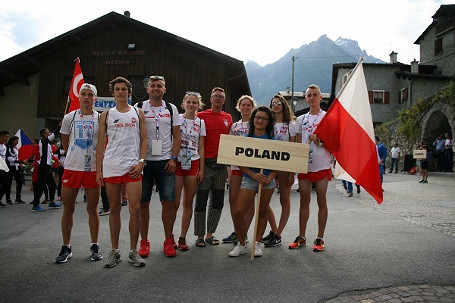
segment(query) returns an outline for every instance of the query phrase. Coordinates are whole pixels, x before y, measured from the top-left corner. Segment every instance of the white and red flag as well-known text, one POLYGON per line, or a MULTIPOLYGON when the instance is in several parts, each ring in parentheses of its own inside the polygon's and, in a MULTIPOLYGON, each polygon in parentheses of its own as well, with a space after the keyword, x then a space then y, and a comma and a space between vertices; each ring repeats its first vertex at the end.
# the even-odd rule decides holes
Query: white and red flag
POLYGON ((16 132, 15 137, 16 135, 19 139, 18 143, 16 147, 18 150, 19 156, 18 154, 18 159, 21 161, 28 159, 33 156, 35 146, 31 140, 27 135, 22 129, 20 129, 16 132))
POLYGON ((377 151, 375 142, 371 111, 366 83, 361 59, 352 71, 347 81, 341 89, 337 97, 332 104, 316 129, 315 133, 323 142, 325 147, 333 154, 337 161, 334 173, 335 178, 349 181, 357 184, 361 186, 380 204, 383 200, 382 183, 381 185, 377 151))
POLYGON ((71 83, 68 96, 68 100, 69 104, 67 112, 68 113, 72 111, 80 108, 79 93, 80 88, 84 82, 84 80, 80 65, 80 60, 78 56, 75 60, 75 66, 71 83))

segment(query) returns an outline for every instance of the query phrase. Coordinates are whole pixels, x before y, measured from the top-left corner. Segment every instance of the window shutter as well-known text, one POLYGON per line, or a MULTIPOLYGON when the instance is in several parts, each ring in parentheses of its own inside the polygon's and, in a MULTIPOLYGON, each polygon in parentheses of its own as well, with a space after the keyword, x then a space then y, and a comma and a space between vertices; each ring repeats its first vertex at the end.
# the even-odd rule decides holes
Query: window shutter
POLYGON ((389 104, 389 92, 387 91, 385 92, 384 93, 384 104, 389 104))
POLYGON ((404 93, 404 101, 408 101, 408 89, 406 86, 404 93))
POLYGON ((368 95, 370 104, 373 103, 373 91, 368 91, 368 95))

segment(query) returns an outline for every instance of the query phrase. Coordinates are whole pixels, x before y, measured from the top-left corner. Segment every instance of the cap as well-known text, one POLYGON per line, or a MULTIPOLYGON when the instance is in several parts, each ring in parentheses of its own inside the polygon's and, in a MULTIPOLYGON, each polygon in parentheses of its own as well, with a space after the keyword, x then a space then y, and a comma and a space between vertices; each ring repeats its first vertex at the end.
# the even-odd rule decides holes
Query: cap
POLYGON ((87 83, 83 83, 79 91, 79 96, 80 94, 83 89, 87 89, 92 91, 96 97, 97 95, 97 90, 95 86, 91 84, 87 83))

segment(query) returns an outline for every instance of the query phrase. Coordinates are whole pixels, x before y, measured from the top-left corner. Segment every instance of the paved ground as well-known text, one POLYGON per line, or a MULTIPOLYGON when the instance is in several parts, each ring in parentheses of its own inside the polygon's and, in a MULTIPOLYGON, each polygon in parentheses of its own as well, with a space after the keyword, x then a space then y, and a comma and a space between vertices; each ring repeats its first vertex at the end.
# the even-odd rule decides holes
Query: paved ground
MULTIPOLYGON (((72 241, 74 257, 65 264, 57 265, 53 262, 61 246, 60 222, 61 210, 51 210, 44 213, 32 213, 30 204, 8 206, 0 210, 0 302, 20 302, 33 300, 39 302, 109 301, 114 302, 135 301, 158 302, 234 302, 240 300, 250 302, 286 302, 296 300, 304 302, 455 302, 455 178, 449 173, 431 173, 427 184, 418 184, 418 177, 402 174, 386 174, 384 186, 385 201, 379 206, 365 193, 348 198, 338 179, 330 182, 328 193, 329 217, 325 238, 326 250, 321 253, 311 252, 311 245, 297 250, 289 250, 286 245, 296 237, 298 228, 298 193, 293 192, 291 217, 283 235, 284 246, 266 249, 263 257, 250 261, 249 255, 231 259, 226 255, 232 248, 231 244, 202 248, 193 247, 194 237, 189 234, 190 248, 189 252, 179 252, 176 258, 168 259, 162 255, 163 232, 160 217, 161 208, 154 195, 151 210, 151 233, 152 251, 143 268, 135 268, 126 262, 129 237, 127 209, 123 209, 121 240, 122 261, 116 268, 103 269, 104 261, 92 262, 88 259, 89 241, 87 219, 82 198, 77 206, 72 241)), ((108 216, 101 218, 100 237, 99 241, 106 258, 109 247, 108 216)), ((216 235, 221 238, 233 231, 227 203, 216 235)), ((313 201, 307 235, 310 242, 316 233, 316 207, 313 201)), ((275 194, 271 204, 279 215, 279 195, 275 194)), ((30 201, 33 195, 24 189, 26 201, 30 201)), ((180 220, 174 230, 178 236, 180 220)))

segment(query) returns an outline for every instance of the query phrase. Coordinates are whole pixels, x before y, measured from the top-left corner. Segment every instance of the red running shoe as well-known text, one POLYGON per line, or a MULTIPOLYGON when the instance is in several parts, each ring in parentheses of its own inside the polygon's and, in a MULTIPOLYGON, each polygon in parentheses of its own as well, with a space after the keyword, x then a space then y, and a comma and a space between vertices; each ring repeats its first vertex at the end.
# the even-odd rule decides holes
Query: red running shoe
POLYGON ((174 242, 173 238, 167 238, 164 242, 163 246, 163 250, 166 257, 175 257, 176 255, 176 251, 174 247, 174 242))
POLYGON ((150 252, 150 242, 146 239, 142 239, 140 242, 140 247, 139 252, 138 252, 141 257, 144 258, 148 257, 150 252))
POLYGON ((323 251, 324 249, 325 244, 323 239, 319 238, 317 238, 313 243, 313 251, 317 252, 319 251, 323 251))
POLYGON ((305 245, 306 243, 306 239, 305 237, 297 236, 294 242, 290 243, 289 245, 289 249, 296 249, 305 245))

